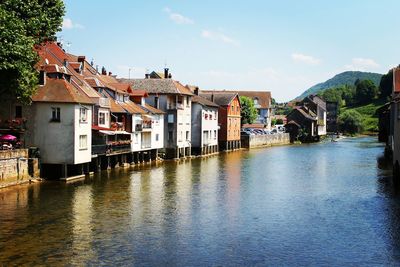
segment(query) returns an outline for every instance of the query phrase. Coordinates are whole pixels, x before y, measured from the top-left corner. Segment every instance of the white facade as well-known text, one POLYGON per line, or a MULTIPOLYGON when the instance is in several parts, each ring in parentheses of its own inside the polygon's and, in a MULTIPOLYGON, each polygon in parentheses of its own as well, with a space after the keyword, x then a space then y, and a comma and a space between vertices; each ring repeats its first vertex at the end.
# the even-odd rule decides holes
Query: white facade
POLYGON ((141 115, 135 113, 132 117, 133 127, 133 131, 131 134, 131 151, 136 152, 155 149, 160 149, 164 147, 164 116, 161 114, 147 115, 143 115, 150 117, 152 122, 150 128, 141 128, 140 130, 136 130, 135 127, 136 124, 141 124, 143 120, 141 115))
POLYGON ((32 119, 29 123, 32 134, 27 142, 30 146, 34 146, 40 149, 42 163, 51 164, 73 164, 86 163, 91 161, 91 145, 92 133, 91 129, 92 121, 92 107, 89 105, 82 105, 71 103, 53 103, 35 102, 32 106, 32 119), (85 115, 81 115, 81 109, 86 110, 85 115), (55 119, 54 116, 59 117, 59 120, 55 119))
POLYGON ((151 115, 153 116, 152 133, 152 149, 160 149, 164 147, 164 115, 162 114, 154 114, 156 115, 151 115))
POLYGON ((177 126, 176 130, 177 136, 177 147, 179 148, 183 148, 190 147, 191 145, 191 98, 190 96, 177 96, 177 100, 180 97, 182 98, 182 104, 177 103, 177 126))

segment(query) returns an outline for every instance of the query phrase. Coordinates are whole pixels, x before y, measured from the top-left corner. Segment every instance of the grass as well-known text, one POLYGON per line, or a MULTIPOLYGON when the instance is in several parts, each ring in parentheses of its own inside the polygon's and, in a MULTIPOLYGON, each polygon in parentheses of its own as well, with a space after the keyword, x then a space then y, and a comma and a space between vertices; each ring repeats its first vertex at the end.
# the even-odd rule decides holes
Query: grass
POLYGON ((376 114, 376 110, 385 104, 387 102, 383 99, 376 99, 371 102, 372 103, 362 105, 358 105, 346 107, 342 107, 340 111, 341 113, 347 110, 354 110, 358 112, 362 115, 363 119, 363 126, 364 132, 362 133, 374 133, 378 132, 378 115, 376 114))

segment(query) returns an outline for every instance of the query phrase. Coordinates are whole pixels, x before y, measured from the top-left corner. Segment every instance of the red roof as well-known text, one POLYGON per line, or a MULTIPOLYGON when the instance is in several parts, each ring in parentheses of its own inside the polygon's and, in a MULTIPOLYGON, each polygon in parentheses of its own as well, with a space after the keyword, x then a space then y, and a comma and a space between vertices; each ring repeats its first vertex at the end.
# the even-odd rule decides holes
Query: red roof
POLYGON ((37 102, 47 102, 68 103, 74 103, 93 104, 90 98, 76 87, 70 83, 63 79, 55 79, 47 78, 45 86, 40 86, 36 92, 32 97, 32 101, 37 102))

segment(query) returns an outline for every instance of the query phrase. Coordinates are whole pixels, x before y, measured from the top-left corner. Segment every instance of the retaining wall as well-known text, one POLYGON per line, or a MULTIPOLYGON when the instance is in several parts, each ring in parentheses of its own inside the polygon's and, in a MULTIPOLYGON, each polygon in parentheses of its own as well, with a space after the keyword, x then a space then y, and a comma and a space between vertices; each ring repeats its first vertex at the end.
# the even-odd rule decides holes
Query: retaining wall
POLYGON ((5 150, 0 151, 0 187, 3 187, 24 182, 29 180, 30 176, 28 170, 28 149, 18 149, 16 150, 5 150))
POLYGON ((241 138, 241 144, 243 148, 252 148, 269 146, 278 145, 283 145, 290 144, 290 138, 289 133, 280 133, 282 134, 262 135, 242 135, 241 138))

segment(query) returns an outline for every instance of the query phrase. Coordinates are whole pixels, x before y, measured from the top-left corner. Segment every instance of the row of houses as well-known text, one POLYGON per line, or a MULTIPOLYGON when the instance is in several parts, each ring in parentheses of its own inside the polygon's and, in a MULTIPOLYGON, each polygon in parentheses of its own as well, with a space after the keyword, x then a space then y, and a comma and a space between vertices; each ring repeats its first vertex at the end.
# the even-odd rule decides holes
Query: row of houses
POLYGON ((321 137, 326 136, 327 132, 327 103, 320 97, 316 95, 311 95, 306 97, 295 105, 293 109, 286 117, 287 124, 286 125, 286 129, 290 134, 291 142, 298 140, 304 142, 318 141, 321 137))
MULTIPOLYGON (((155 160, 160 156, 167 159, 176 159, 199 155, 215 153, 221 150, 234 150, 240 148, 241 109, 238 91, 204 91, 195 86, 184 85, 173 79, 167 68, 161 73, 152 72, 141 79, 119 79, 104 69, 100 72, 82 56, 78 56, 66 53, 58 43, 48 42, 36 48, 40 59, 37 68, 40 72, 40 84, 30 105, 20 104, 12 95, 2 97, 0 108, 0 133, 10 133, 18 137, 26 147, 35 147, 39 149, 43 177, 68 177, 126 164, 155 160)), ((269 116, 262 110, 270 108, 270 93, 267 107, 259 105, 259 119, 269 120, 269 116)), ((261 99, 254 95, 253 100, 258 103, 261 99)))
POLYGON ((385 153, 387 157, 392 159, 393 169, 393 180, 395 185, 398 186, 400 183, 400 67, 393 68, 393 89, 390 101, 376 111, 379 115, 379 141, 386 142, 386 148, 385 153))

